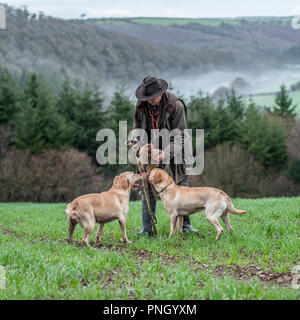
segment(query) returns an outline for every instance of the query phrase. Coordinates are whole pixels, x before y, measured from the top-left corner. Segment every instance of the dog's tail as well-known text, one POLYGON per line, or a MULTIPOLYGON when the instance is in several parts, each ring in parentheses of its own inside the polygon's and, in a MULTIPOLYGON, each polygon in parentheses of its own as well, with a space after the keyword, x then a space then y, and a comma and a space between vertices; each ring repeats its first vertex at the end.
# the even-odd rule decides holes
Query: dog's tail
POLYGON ((241 215, 239 214, 244 214, 248 211, 242 210, 237 210, 234 206, 229 196, 227 196, 226 199, 227 204, 227 208, 229 211, 230 212, 234 214, 241 215))
POLYGON ((78 216, 77 213, 77 208, 75 204, 71 203, 70 202, 67 206, 66 210, 65 211, 68 216, 69 217, 74 219, 75 218, 78 216))

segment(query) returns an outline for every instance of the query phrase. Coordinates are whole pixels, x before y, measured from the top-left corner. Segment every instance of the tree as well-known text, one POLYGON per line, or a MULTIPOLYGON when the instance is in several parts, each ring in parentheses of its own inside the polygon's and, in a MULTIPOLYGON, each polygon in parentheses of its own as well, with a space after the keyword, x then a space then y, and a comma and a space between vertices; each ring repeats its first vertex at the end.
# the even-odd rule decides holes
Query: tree
POLYGON ((15 115, 18 110, 19 96, 19 92, 16 83, 11 75, 7 69, 0 69, 0 124, 11 123, 15 115))
POLYGON ((38 103, 38 97, 39 93, 38 92, 40 88, 37 74, 35 73, 31 73, 27 78, 25 77, 24 89, 23 98, 35 109, 38 103))
MULTIPOLYGON (((117 162, 118 164, 119 146, 118 144, 119 140, 119 121, 126 121, 127 125, 128 131, 131 130, 133 124, 134 110, 135 107, 134 104, 126 94, 124 85, 120 85, 116 87, 116 88, 108 109, 108 116, 107 127, 111 129, 115 132, 117 144, 117 162)), ((131 164, 114 166, 108 164, 108 165, 102 168, 102 171, 107 174, 108 173, 112 173, 117 174, 126 171, 131 170, 129 171, 135 170, 131 164)))
POLYGON ((233 114, 234 115, 226 105, 224 100, 219 100, 218 105, 215 107, 211 100, 212 99, 208 96, 203 97, 200 92, 197 96, 193 96, 187 108, 188 110, 188 127, 194 130, 197 129, 204 129, 204 133, 205 137, 204 142, 204 147, 207 149, 214 147, 218 144, 229 141, 236 141, 236 137, 238 130, 236 129, 237 123, 234 118, 233 114))
POLYGON ((227 93, 226 95, 227 99, 226 98, 227 106, 227 107, 233 116, 234 119, 237 120, 242 120, 244 115, 245 109, 244 100, 243 102, 242 96, 236 96, 236 93, 234 89, 232 89, 230 94, 227 93))
POLYGON ((295 159, 289 168, 287 172, 287 176, 292 182, 296 184, 300 184, 300 159, 295 159))
POLYGON ((32 74, 26 83, 23 95, 23 103, 22 108, 16 119, 16 131, 14 137, 14 146, 18 149, 24 150, 27 149, 32 153, 40 153, 47 149, 61 149, 70 146, 72 138, 71 133, 67 125, 65 120, 57 111, 54 97, 49 92, 48 88, 43 83, 38 81, 36 75, 32 74))
POLYGON ((86 84, 82 89, 80 82, 76 82, 74 86, 67 80, 65 80, 62 90, 59 95, 57 103, 57 108, 59 112, 67 121, 73 136, 73 146, 80 151, 86 151, 96 162, 96 152, 98 145, 96 138, 97 133, 100 129, 105 127, 106 117, 106 112, 103 111, 103 100, 99 92, 96 88, 92 89, 86 84))
POLYGON ((276 169, 282 169, 287 163, 287 149, 285 139, 284 131, 280 123, 274 119, 272 121, 265 115, 261 113, 253 102, 251 102, 248 107, 245 113, 245 120, 242 127, 241 126, 240 139, 241 143, 245 146, 247 150, 253 154, 267 167, 272 167, 276 169))
POLYGON ((130 130, 133 124, 134 108, 134 104, 130 99, 125 93, 125 88, 122 84, 116 87, 116 88, 108 110, 109 110, 109 116, 108 127, 114 130, 117 136, 119 135, 119 121, 127 121, 127 126, 130 130))
POLYGON ((295 83, 290 86, 290 90, 292 91, 296 91, 300 90, 300 81, 299 81, 295 83))
POLYGON ((238 140, 239 130, 241 119, 237 119, 236 115, 232 111, 227 102, 226 105, 224 101, 220 100, 215 110, 215 122, 216 124, 213 133, 217 142, 217 144, 221 144, 225 142, 235 142, 238 140))
POLYGON ((271 113, 273 113, 282 117, 290 117, 295 118, 296 114, 295 110, 297 106, 298 105, 293 105, 293 99, 290 97, 285 85, 283 83, 280 88, 280 92, 276 95, 275 101, 275 105, 272 110, 268 109, 271 113))
MULTIPOLYGON (((187 110, 188 116, 187 115, 188 124, 188 128, 192 129, 194 134, 197 129, 204 129, 204 133, 205 137, 204 142, 204 147, 208 149, 215 146, 218 141, 214 131, 217 125, 215 115, 215 110, 210 98, 208 95, 204 97, 200 91, 196 96, 192 96, 190 101, 187 106, 187 110)), ((195 139, 193 139, 193 146, 195 149, 195 139)))

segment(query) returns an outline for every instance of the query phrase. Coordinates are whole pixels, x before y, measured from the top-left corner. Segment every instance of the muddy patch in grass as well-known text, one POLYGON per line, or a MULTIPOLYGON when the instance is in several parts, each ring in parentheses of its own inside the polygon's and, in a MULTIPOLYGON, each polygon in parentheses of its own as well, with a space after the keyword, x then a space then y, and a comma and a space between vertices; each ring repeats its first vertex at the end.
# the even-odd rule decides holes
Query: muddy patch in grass
POLYGON ((282 285, 291 285, 294 276, 292 272, 282 273, 276 272, 270 269, 264 270, 258 265, 253 264, 244 266, 239 266, 234 264, 229 266, 220 265, 214 268, 214 273, 218 276, 233 275, 235 279, 242 280, 248 280, 254 277, 258 277, 261 282, 272 283, 276 283, 282 285))
POLYGON ((80 282, 82 286, 88 286, 89 285, 89 281, 85 279, 81 279, 80 282))
POLYGON ((133 253, 139 257, 142 261, 151 261, 153 258, 153 253, 150 251, 138 249, 133 249, 132 253, 133 253))
POLYGON ((116 279, 119 279, 120 277, 120 272, 122 271, 115 269, 114 269, 105 274, 100 274, 97 278, 97 280, 101 281, 104 285, 105 288, 108 288, 110 285, 115 283, 116 279))
POLYGON ((114 245, 107 245, 105 246, 101 246, 97 248, 100 249, 107 249, 110 251, 117 251, 122 253, 125 252, 133 255, 133 256, 138 258, 142 262, 147 261, 151 261, 156 257, 160 259, 164 263, 168 265, 173 263, 177 263, 178 261, 177 257, 173 256, 170 256, 166 254, 156 254, 151 251, 147 250, 134 248, 130 248, 130 246, 122 245, 112 246, 114 245))
POLYGON ((18 239, 24 239, 24 236, 18 235, 16 231, 11 230, 4 228, 0 226, 0 228, 1 232, 8 235, 13 236, 18 239))
MULTIPOLYGON (((125 252, 133 255, 134 256, 139 258, 142 262, 145 261, 152 261, 154 257, 156 257, 162 260, 162 262, 168 265, 176 263, 178 263, 178 257, 174 256, 171 256, 167 254, 156 254, 151 251, 142 249, 132 248, 128 245, 125 244, 121 245, 96 245, 96 243, 90 241, 90 245, 95 248, 101 250, 118 251, 116 252, 122 253, 121 254, 125 252)), ((81 248, 84 247, 83 243, 79 241, 72 243, 81 248)))
MULTIPOLYGON (((90 242, 90 246, 100 251, 107 250, 110 252, 115 251, 120 253, 123 254, 124 252, 132 254, 132 255, 137 257, 141 260, 144 261, 146 260, 151 261, 153 257, 153 252, 147 250, 143 250, 134 248, 130 248, 130 246, 125 244, 121 245, 117 245, 97 244, 94 242, 90 242)), ((79 248, 84 248, 85 246, 82 241, 72 241, 74 242, 69 245, 74 245, 79 248)), ((68 242, 67 238, 63 241, 68 242)))

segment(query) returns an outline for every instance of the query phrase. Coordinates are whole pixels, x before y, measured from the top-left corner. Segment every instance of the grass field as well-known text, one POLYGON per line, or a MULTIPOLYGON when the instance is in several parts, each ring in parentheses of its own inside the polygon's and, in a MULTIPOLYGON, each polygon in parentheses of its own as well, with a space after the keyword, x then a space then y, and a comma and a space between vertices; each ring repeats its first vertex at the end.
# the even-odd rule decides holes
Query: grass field
POLYGON ((205 18, 198 19, 178 18, 147 18, 144 17, 140 18, 136 18, 130 19, 134 22, 139 23, 146 23, 164 25, 176 24, 179 25, 191 23, 197 23, 206 25, 217 26, 221 24, 222 22, 232 24, 238 24, 240 20, 232 19, 225 19, 215 18, 217 19, 211 18, 213 19, 205 18))
POLYGON ((178 25, 182 25, 190 23, 197 23, 205 25, 216 26, 220 25, 222 22, 230 24, 239 24, 239 20, 235 19, 219 19, 221 18, 216 19, 212 18, 213 19, 205 18, 198 19, 188 18, 176 18, 144 17, 138 17, 134 18, 105 18, 97 20, 100 23, 111 23, 115 24, 134 23, 140 23, 144 24, 145 23, 149 24, 162 25, 171 25, 175 24, 178 25))
MULTIPOLYGON (((264 95, 260 96, 253 96, 252 99, 254 102, 260 106, 267 106, 269 107, 274 105, 275 103, 275 95, 264 95)), ((296 113, 297 111, 298 116, 300 116, 300 91, 289 92, 290 97, 294 98, 293 99, 294 104, 298 105, 297 106, 296 113)))
MULTIPOLYGON (((172 25, 170 24, 182 25, 190 23, 197 23, 205 25, 214 26, 218 26, 222 23, 235 24, 239 24, 241 18, 178 18, 156 17, 134 17, 132 18, 103 18, 98 20, 99 23, 114 23, 118 24, 123 23, 143 23, 163 25, 172 25)), ((263 23, 271 23, 281 21, 283 25, 287 25, 291 23, 291 17, 245 17, 244 19, 250 22, 263 23)))
MULTIPOLYGON (((157 211, 159 235, 151 238, 145 237, 135 238, 135 233, 141 228, 141 202, 131 202, 127 228, 128 238, 134 242, 129 246, 119 242, 121 231, 117 221, 105 225, 102 247, 83 247, 80 242, 84 231, 77 225, 74 236, 75 244, 71 245, 64 241, 67 237, 67 218, 64 212, 66 204, 0 203, 0 264, 6 268, 6 290, 0 290, 0 299, 300 299, 300 291, 290 285, 295 274, 291 272, 293 267, 300 264, 299 254, 300 244, 299 234, 300 228, 300 197, 295 198, 240 199, 233 199, 236 208, 248 210, 248 214, 241 216, 231 215, 231 223, 234 231, 231 235, 226 229, 221 238, 215 242, 215 230, 204 217, 204 213, 196 214, 191 217, 193 225, 202 232, 202 238, 191 234, 177 235, 169 241, 169 219, 159 201, 157 211)), ((95 231, 90 241, 94 241, 95 231)))

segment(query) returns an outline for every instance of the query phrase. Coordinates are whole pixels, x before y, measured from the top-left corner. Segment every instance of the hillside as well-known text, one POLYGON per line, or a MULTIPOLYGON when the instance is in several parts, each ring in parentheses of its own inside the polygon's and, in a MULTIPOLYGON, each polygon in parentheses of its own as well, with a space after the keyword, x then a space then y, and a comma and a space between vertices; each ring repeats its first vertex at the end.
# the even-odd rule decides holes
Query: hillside
POLYGON ((165 45, 156 46, 151 42, 103 29, 80 20, 65 20, 42 16, 37 17, 24 10, 14 9, 10 7, 7 11, 7 30, 1 32, 0 47, 0 64, 18 72, 25 70, 34 70, 52 72, 61 75, 78 76, 91 81, 115 79, 139 79, 149 73, 158 73, 162 70, 173 72, 179 72, 188 69, 198 63, 198 57, 194 54, 175 46, 165 45))
POLYGON ((7 6, 7 30, 1 32, 0 45, 0 65, 20 73, 24 70, 43 71, 51 75, 52 79, 59 79, 66 75, 79 78, 102 85, 108 81, 125 80, 132 80, 136 83, 147 74, 159 74, 160 76, 171 77, 192 71, 197 74, 216 69, 231 70, 240 70, 267 67, 273 68, 294 59, 295 50, 300 44, 300 33, 291 29, 286 20, 279 20, 268 18, 262 21, 248 18, 236 20, 225 19, 169 19, 149 18, 120 19, 68 20, 58 19, 41 15, 30 14, 27 10, 15 9, 7 6))
POLYGON ((103 29, 133 36, 140 39, 146 39, 155 43, 161 43, 175 45, 206 58, 206 63, 211 63, 214 67, 225 66, 244 69, 252 67, 269 66, 294 60, 293 57, 298 54, 298 47, 300 43, 300 32, 291 28, 291 19, 287 17, 279 18, 265 17, 259 18, 251 17, 253 18, 229 19, 188 19, 146 18, 116 19, 100 19, 91 20, 90 23, 98 24, 103 29))

